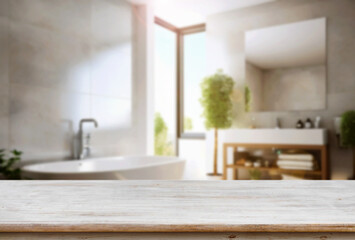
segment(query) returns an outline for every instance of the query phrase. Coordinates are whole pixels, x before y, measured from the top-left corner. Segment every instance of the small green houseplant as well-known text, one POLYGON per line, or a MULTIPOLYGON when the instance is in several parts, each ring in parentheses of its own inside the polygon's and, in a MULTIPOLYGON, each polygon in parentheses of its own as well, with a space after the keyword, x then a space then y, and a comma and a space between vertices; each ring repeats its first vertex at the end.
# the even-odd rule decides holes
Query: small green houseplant
POLYGON ((18 167, 14 166, 15 164, 21 160, 21 158, 22 152, 15 150, 14 150, 10 152, 10 156, 7 156, 7 155, 4 149, 0 149, 0 174, 1 174, 7 179, 14 180, 21 179, 21 169, 18 167))
POLYGON ((222 129, 231 127, 232 123, 232 107, 233 107, 231 95, 233 91, 234 83, 233 79, 229 76, 224 74, 221 69, 213 75, 207 77, 203 80, 201 84, 202 96, 200 102, 203 108, 203 114, 202 114, 205 119, 205 125, 207 129, 214 129, 215 136, 214 149, 214 162, 213 173, 209 175, 217 176, 218 174, 217 164, 218 142, 218 129, 222 129))
POLYGON ((244 91, 245 108, 245 112, 250 112, 251 104, 251 92, 249 87, 247 86, 245 86, 244 91))
POLYGON ((260 180, 261 178, 261 171, 257 169, 253 169, 249 170, 249 172, 251 180, 260 180))
POLYGON ((343 146, 349 147, 353 148, 353 156, 354 160, 353 162, 354 166, 353 173, 355 179, 355 111, 348 111, 342 114, 341 121, 340 129, 341 131, 341 142, 343 146))

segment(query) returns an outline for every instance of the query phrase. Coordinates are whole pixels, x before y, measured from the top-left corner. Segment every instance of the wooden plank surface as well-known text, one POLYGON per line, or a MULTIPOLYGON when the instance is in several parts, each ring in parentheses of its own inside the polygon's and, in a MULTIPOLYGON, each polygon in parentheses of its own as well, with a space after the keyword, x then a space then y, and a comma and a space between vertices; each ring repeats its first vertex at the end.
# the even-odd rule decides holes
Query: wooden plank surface
POLYGON ((0 232, 355 232, 355 181, 0 181, 0 232))
POLYGON ((0 240, 164 240, 168 239, 171 240, 301 240, 355 240, 355 233, 0 233, 0 240))

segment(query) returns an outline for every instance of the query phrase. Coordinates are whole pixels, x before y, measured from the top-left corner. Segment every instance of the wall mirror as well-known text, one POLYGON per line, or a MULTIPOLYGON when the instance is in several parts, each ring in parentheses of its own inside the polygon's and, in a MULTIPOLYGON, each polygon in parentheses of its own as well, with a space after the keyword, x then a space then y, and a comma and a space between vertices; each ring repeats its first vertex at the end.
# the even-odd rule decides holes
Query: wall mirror
POLYGON ((245 33, 246 85, 249 89, 250 94, 249 109, 252 111, 287 111, 310 110, 326 109, 326 18, 315 19, 249 31, 245 33))

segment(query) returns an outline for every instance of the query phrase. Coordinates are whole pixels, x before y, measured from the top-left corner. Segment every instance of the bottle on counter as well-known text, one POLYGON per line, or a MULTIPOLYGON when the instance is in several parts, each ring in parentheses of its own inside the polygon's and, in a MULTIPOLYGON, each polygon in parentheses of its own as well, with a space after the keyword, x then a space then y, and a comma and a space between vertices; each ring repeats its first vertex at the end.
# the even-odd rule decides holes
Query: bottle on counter
POLYGON ((307 118, 307 119, 304 125, 306 129, 307 128, 308 129, 313 128, 313 123, 310 118, 307 118))
POLYGON ((303 129, 304 127, 304 122, 303 124, 302 120, 298 120, 298 122, 296 124, 296 128, 299 129, 303 129))
POLYGON ((316 128, 320 128, 321 122, 321 118, 322 117, 318 116, 315 118, 314 127, 316 128))

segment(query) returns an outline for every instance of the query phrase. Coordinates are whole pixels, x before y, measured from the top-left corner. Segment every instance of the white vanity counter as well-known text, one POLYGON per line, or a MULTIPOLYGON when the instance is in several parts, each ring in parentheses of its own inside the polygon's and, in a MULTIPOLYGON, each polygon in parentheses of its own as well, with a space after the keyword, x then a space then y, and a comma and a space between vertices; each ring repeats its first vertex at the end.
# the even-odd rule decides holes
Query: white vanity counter
MULTIPOLYGON (((141 233, 149 239, 187 239, 183 232, 189 232, 189 239, 202 239, 206 232, 219 239, 229 238, 242 233, 247 237, 242 239, 258 239, 254 233, 262 233, 277 237, 269 239, 282 239, 282 232, 292 232, 288 239, 297 239, 318 236, 318 232, 323 232, 322 236, 329 236, 325 232, 353 232, 352 239, 355 239, 355 181, 1 181, 0 186, 1 195, 0 202, 0 239, 43 239, 63 239, 64 233, 71 239, 83 239, 79 237, 87 236, 91 239, 102 239, 98 233, 106 233, 107 239, 127 239, 127 233, 141 233), (152 233, 163 233, 164 237, 158 234, 152 233), (51 234, 42 235, 38 232, 51 234), (74 235, 80 231, 81 235, 74 235), (295 233, 309 233, 301 235, 295 233)), ((142 235, 131 235, 130 239, 142 239, 142 235)))
MULTIPOLYGON (((233 129, 219 130, 218 132, 219 136, 218 137, 220 148, 221 150, 224 143, 232 142, 254 144, 277 144, 300 145, 326 145, 328 136, 327 135, 327 129, 282 129, 262 128, 260 129, 233 129)), ((214 135, 214 131, 208 131, 206 135, 206 139, 207 149, 211 149, 213 153, 214 135)), ((209 155, 213 156, 213 154, 209 155)))
POLYGON ((260 144, 274 144, 307 145, 323 145, 327 144, 327 133, 326 129, 281 129, 263 128, 258 129, 237 129, 219 130, 220 137, 225 142, 251 143, 260 144))

